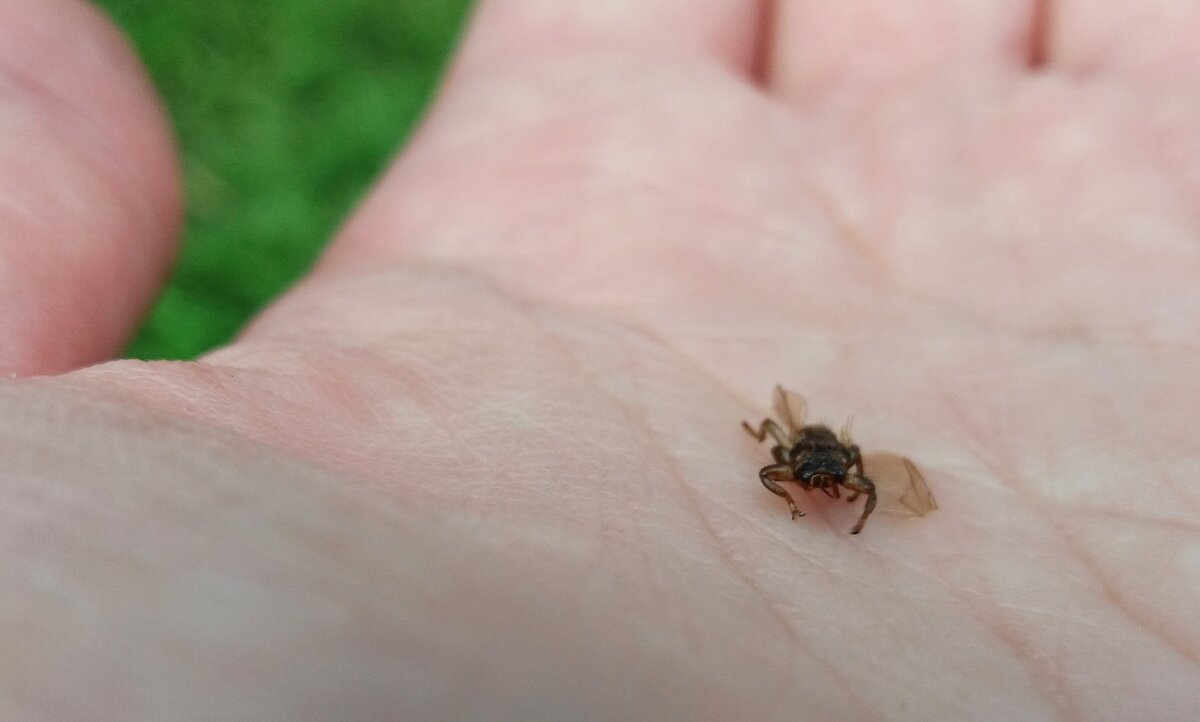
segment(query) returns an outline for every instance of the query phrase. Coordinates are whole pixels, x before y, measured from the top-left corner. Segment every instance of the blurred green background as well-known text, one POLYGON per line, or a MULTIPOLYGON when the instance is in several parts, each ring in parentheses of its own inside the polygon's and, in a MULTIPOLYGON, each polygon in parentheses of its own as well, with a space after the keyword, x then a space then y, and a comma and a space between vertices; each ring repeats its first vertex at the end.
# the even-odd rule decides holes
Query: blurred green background
POLYGON ((469 8, 470 0, 211 0, 97 0, 133 40, 168 107, 181 148, 188 209, 185 244, 170 283, 127 353, 143 359, 187 359, 228 340, 251 315, 300 276, 402 143, 433 91, 469 8))

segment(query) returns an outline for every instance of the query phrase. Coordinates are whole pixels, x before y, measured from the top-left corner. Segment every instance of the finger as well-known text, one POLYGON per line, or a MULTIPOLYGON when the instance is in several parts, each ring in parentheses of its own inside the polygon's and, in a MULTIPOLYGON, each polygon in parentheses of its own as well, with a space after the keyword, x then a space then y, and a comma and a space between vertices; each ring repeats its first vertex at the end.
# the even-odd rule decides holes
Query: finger
MULTIPOLYGON (((580 0, 491 0, 482 5, 441 97, 424 127, 325 254, 316 273, 356 266, 377 269, 380 263, 415 257, 444 264, 494 265, 488 272, 537 287, 557 263, 598 266, 578 249, 590 245, 596 257, 617 244, 631 244, 647 199, 662 192, 652 184, 678 177, 708 179, 727 168, 713 169, 712 154, 729 163, 741 162, 747 122, 761 124, 773 104, 713 58, 738 59, 747 71, 759 16, 757 2, 623 1, 614 5, 580 0), (610 217, 606 224, 594 223, 579 212, 581 199, 589 210, 604 206, 628 213, 629 228, 610 217), (574 231, 603 234, 604 241, 594 245, 574 231), (721 154, 699 152, 716 143, 730 147, 721 154)), ((561 271, 556 289, 571 283, 561 271)), ((695 237, 680 229, 671 238, 695 237)))
POLYGON ((760 4, 759 0, 614 0, 605 3, 592 0, 482 0, 455 68, 461 73, 491 75, 515 66, 527 66, 530 59, 554 59, 561 62, 584 56, 613 55, 654 58, 686 56, 715 58, 747 71, 755 61, 760 4))
MULTIPOLYGON (((758 2, 721 0, 595 3, 588 0, 485 0, 479 7, 437 107, 422 132, 327 251, 313 276, 279 301, 241 335, 241 342, 270 337, 317 319, 336 317, 340 337, 361 339, 386 327, 392 316, 375 311, 413 302, 409 299, 397 302, 387 283, 344 283, 350 272, 376 278, 404 265, 430 260, 448 265, 459 262, 458 249, 473 259, 486 259, 495 246, 480 242, 439 244, 439 234, 462 228, 457 222, 487 226, 504 221, 472 208, 512 187, 513 155, 528 147, 545 156, 545 147, 591 151, 590 143, 574 143, 574 123, 557 124, 538 114, 574 114, 615 96, 606 125, 626 124, 626 107, 641 112, 640 96, 627 90, 658 64, 686 68, 730 62, 751 66, 758 15, 758 2), (340 323, 355 314, 339 311, 347 307, 369 310, 359 325, 340 323), (552 124, 564 131, 551 141, 545 131, 552 124), (345 295, 347 286, 356 288, 351 299, 345 295), (437 254, 427 251, 429 243, 440 248, 437 254), (608 59, 620 68, 605 68, 608 59)), ((672 86, 651 81, 641 85, 638 92, 666 98, 672 86)), ((526 180, 556 186, 539 173, 528 173, 526 180)), ((659 136, 657 128, 638 128, 638 137, 659 136)), ((504 240, 499 234, 483 231, 483 238, 504 240)), ((693 120, 695 103, 682 110, 693 120)), ((507 252, 527 259, 517 248, 507 252)))
POLYGON ((1055 64, 1081 75, 1103 73, 1125 77, 1143 85, 1183 87, 1190 86, 1200 66, 1200 45, 1196 41, 1200 28, 1200 5, 1192 0, 1120 0, 1096 3, 1085 0, 1059 0, 1054 4, 1051 44, 1054 50, 1053 60, 1055 64))
POLYGON ((779 96, 798 103, 814 103, 831 94, 856 98, 886 95, 930 76, 963 75, 991 76, 1016 72, 1041 62, 1040 0, 939 0, 922 3, 900 3, 889 0, 849 0, 841 3, 818 0, 780 0, 771 29, 767 81, 779 96))
POLYGON ((119 352, 155 294, 171 258, 180 215, 178 186, 171 142, 153 93, 126 42, 93 7, 75 0, 0 0, 0 139, 0 339, 0 373, 25 375, 59 372, 100 360, 119 352))

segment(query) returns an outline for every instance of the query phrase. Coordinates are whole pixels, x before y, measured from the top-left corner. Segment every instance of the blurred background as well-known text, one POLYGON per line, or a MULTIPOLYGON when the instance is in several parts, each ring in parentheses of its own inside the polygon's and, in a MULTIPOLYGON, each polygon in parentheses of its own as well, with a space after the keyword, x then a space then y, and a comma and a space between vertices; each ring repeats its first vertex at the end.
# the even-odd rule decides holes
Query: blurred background
POLYGON ((432 94, 469 10, 470 0, 211 0, 96 0, 132 39, 167 105, 181 149, 187 200, 186 232, 181 255, 170 282, 127 353, 145 359, 188 359, 230 339, 251 315, 300 276, 406 138, 432 94))

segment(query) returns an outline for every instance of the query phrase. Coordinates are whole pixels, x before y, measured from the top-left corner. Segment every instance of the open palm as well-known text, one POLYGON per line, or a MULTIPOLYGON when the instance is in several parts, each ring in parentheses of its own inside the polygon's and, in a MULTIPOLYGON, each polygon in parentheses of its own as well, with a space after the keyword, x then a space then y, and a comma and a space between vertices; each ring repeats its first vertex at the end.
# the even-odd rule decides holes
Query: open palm
MULTIPOLYGON (((237 342, 193 364, 113 362, 8 387, 5 440, 19 464, 5 484, 35 501, 0 510, 16 541, 0 597, 0 624, 48 677, 0 666, 0 690, 46 717, 99 704, 155 716, 254 711, 265 717, 381 716, 507 719, 1191 719, 1198 704, 1200 573, 1196 345, 1200 321, 1200 95, 1173 78, 1200 70, 1200 13, 1174 18, 1161 2, 1060 9, 1053 19, 1003 3, 931 3, 926 17, 871 2, 782 5, 767 18, 751 3, 635 3, 620 12, 595 2, 486 1, 431 118, 309 278, 260 316, 237 342), (873 515, 861 536, 847 535, 860 507, 799 493, 799 521, 756 480, 769 455, 738 427, 765 415, 776 382, 806 394, 814 417, 839 425, 852 415, 858 444, 901 451, 920 464, 943 508, 922 520, 873 515)), ((123 74, 105 82, 136 100, 142 116, 92 110, 129 162, 72 177, 82 197, 125 200, 57 221, 91 240, 106 263, 166 256, 174 215, 169 163, 149 102, 123 74), (161 238, 161 251, 131 246, 130 237, 161 238)), ((103 263, 67 265, 72 284, 116 299, 112 305, 69 302, 11 330, 10 366, 27 374, 69 369, 107 354, 137 316, 163 262, 141 262, 145 270, 102 273, 103 263)), ((71 4, 41 21, 98 33, 95 19, 71 4)), ((5 242, 10 254, 65 233, 51 223, 5 242)), ((11 292, 36 308, 56 277, 46 273, 11 292)))

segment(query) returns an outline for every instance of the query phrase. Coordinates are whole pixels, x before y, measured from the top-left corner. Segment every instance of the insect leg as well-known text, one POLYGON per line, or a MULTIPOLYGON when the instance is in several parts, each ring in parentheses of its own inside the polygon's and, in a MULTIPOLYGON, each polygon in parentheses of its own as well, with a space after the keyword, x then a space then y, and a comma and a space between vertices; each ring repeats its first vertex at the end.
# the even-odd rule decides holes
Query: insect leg
POLYGON ((844 486, 856 492, 866 493, 867 499, 862 514, 850 533, 855 534, 860 533, 867 518, 875 508, 877 500, 875 486, 871 480, 863 476, 851 475, 842 482, 844 486))
MULTIPOLYGON (((860 448, 856 445, 852 444, 847 447, 850 457, 848 463, 848 468, 852 467, 856 468, 857 476, 865 479, 863 464, 860 448)), ((851 503, 857 500, 861 492, 848 485, 847 487, 853 489, 853 493, 847 497, 847 502, 851 503)))
POLYGON ((764 441, 768 433, 781 447, 790 447, 791 443, 787 433, 775 420, 768 418, 762 421, 756 431, 748 422, 743 421, 742 425, 745 430, 758 441, 764 441))
POLYGON ((760 479, 765 487, 772 492, 784 498, 788 503, 793 519, 805 516, 805 512, 798 509, 791 495, 775 482, 782 481, 794 481, 795 479, 791 466, 784 464, 775 464, 761 468, 759 473, 760 479))
POLYGON ((851 444, 847 449, 850 455, 848 467, 852 466, 856 468, 857 474, 860 477, 865 478, 865 474, 861 452, 859 446, 851 444))

